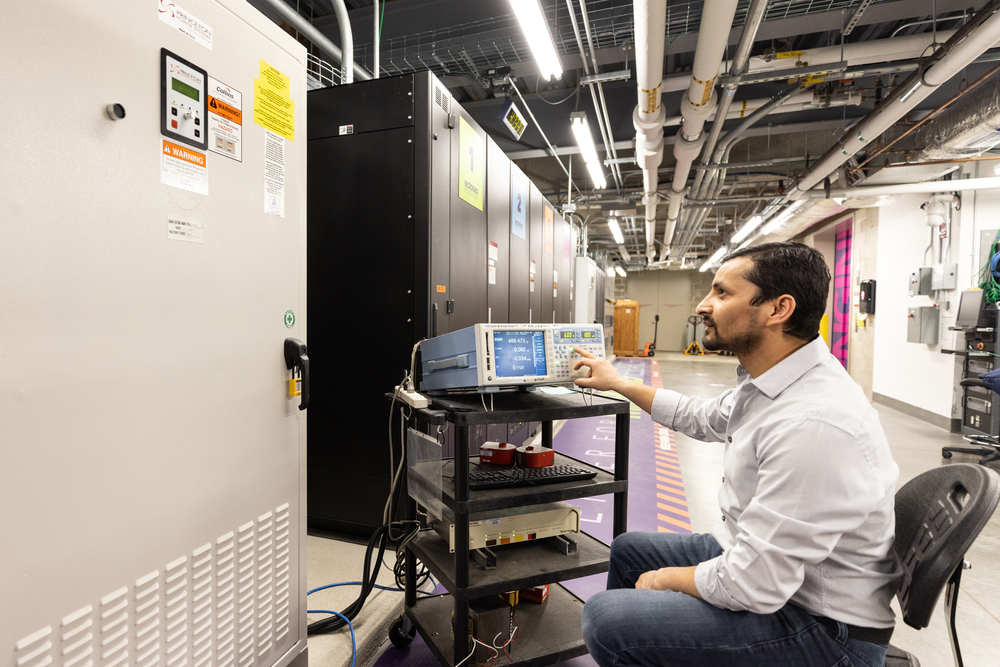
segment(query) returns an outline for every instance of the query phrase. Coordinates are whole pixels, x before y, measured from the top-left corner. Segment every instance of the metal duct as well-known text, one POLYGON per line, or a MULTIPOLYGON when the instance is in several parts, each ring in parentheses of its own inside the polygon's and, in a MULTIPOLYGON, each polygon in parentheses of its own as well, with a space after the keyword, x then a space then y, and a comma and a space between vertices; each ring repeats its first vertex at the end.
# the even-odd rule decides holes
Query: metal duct
POLYGON ((995 76, 980 86, 975 92, 959 100, 924 125, 916 129, 907 140, 910 145, 924 148, 909 157, 911 162, 921 162, 936 160, 958 159, 977 156, 1000 143, 1000 77, 995 76))
POLYGON ((332 42, 303 17, 282 0, 262 0, 270 7, 278 13, 318 47, 343 66, 343 83, 352 83, 355 76, 362 80, 369 80, 373 77, 361 67, 354 62, 353 36, 350 22, 344 0, 332 0, 340 32, 343 51, 332 42))

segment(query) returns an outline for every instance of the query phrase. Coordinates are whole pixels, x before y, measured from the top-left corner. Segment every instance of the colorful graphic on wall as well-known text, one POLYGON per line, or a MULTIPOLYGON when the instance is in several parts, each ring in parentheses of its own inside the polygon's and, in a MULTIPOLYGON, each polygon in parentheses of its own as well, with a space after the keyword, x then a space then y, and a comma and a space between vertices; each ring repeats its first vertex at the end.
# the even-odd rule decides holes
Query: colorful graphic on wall
POLYGON ((839 225, 836 237, 833 285, 833 318, 830 342, 832 354, 841 362, 846 370, 848 366, 848 348, 851 302, 851 260, 853 219, 849 219, 839 225))
POLYGON ((483 210, 483 195, 485 176, 485 141, 479 134, 464 118, 459 117, 459 154, 460 161, 459 174, 459 195, 461 199, 469 203, 479 210, 483 210))

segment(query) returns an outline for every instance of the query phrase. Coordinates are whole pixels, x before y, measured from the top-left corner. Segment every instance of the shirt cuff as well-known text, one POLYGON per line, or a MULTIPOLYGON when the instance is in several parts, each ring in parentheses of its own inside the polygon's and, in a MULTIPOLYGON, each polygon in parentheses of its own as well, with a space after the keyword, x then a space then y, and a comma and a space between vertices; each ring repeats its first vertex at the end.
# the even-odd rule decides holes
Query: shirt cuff
POLYGON ((694 575, 694 582, 699 594, 703 600, 717 607, 724 608, 728 608, 719 602, 718 564, 722 556, 719 556, 712 559, 699 563, 696 567, 694 575))
POLYGON ((656 390, 651 408, 651 416, 654 421, 668 428, 673 429, 673 423, 679 403, 683 395, 674 391, 660 388, 656 390))

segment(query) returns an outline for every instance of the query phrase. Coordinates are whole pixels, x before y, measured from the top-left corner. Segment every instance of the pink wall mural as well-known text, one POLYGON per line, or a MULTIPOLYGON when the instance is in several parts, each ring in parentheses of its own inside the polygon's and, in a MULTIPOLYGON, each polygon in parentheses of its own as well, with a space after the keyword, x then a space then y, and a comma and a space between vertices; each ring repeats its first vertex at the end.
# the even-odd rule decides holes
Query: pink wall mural
POLYGON ((833 314, 831 326, 831 352, 842 364, 846 370, 848 366, 848 346, 851 304, 851 260, 853 219, 849 219, 838 225, 836 239, 833 284, 833 314))

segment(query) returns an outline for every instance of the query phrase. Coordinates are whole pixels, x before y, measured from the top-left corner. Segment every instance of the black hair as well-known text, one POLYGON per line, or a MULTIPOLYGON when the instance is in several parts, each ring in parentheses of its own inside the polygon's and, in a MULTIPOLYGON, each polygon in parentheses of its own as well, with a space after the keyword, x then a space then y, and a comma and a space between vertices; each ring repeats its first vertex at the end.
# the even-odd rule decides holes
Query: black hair
POLYGON ((753 261, 743 277, 756 286, 759 291, 750 304, 755 306, 786 294, 793 297, 796 305, 793 313, 784 326, 784 333, 803 340, 810 341, 817 337, 822 316, 825 312, 831 276, 826 263, 820 252, 803 244, 786 241, 767 243, 734 251, 724 259, 723 263, 741 257, 746 257, 753 261))

